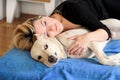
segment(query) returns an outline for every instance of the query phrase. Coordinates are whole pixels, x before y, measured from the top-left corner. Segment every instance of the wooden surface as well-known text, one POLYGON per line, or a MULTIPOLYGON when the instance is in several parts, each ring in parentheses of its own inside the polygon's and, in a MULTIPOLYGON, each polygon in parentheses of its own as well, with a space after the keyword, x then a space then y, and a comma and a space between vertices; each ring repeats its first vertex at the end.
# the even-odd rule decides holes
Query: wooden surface
POLYGON ((31 1, 35 1, 46 2, 50 2, 50 0, 33 0, 31 1))
POLYGON ((8 50, 12 48, 11 44, 12 36, 13 31, 18 24, 22 23, 27 19, 35 16, 37 15, 23 14, 22 14, 20 18, 16 19, 15 18, 12 24, 10 24, 6 23, 6 19, 0 20, 0 57, 5 54, 8 50))

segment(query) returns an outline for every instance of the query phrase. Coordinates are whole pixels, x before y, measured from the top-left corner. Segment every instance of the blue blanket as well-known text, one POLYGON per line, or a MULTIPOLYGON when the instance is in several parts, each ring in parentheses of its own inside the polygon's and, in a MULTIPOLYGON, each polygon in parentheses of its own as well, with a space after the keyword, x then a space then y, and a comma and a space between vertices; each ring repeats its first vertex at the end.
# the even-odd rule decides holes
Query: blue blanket
MULTIPOLYGON (((30 57, 30 53, 28 51, 24 51, 16 49, 17 48, 13 48, 7 52, 4 56, 0 58, 0 80, 120 80, 120 66, 107 66, 99 64, 96 58, 86 59, 85 58, 81 59, 66 59, 60 60, 58 64, 54 66, 49 68, 47 67, 43 64, 34 60, 30 57)), ((107 55, 109 55, 120 52, 120 40, 112 40, 112 41, 108 43, 108 44, 104 49, 105 53, 106 51, 107 55)))

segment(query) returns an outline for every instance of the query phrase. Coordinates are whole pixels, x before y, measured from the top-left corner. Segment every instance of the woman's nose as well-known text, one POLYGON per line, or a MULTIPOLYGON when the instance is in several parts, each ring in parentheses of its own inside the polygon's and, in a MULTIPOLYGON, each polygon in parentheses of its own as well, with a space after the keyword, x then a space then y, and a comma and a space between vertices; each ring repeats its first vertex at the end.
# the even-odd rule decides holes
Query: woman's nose
POLYGON ((52 26, 52 30, 55 31, 56 30, 55 26, 52 26))
POLYGON ((50 27, 50 31, 55 31, 56 30, 55 25, 51 25, 50 27))

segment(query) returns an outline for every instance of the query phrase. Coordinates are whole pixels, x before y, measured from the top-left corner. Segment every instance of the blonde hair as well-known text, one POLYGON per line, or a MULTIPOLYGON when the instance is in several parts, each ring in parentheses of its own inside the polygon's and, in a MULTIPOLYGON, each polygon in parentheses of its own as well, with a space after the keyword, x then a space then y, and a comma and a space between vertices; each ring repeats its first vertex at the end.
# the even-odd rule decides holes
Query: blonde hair
POLYGON ((16 28, 13 33, 13 46, 19 49, 26 50, 30 50, 35 40, 34 33, 34 29, 33 24, 32 24, 34 20, 41 18, 41 16, 36 16, 38 17, 31 18, 27 20, 22 24, 19 24, 16 28))

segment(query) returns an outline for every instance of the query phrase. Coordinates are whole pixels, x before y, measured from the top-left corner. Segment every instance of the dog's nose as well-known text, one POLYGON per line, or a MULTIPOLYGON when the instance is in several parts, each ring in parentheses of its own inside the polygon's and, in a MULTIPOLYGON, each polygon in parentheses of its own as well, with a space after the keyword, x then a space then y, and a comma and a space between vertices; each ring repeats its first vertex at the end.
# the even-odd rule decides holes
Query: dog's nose
POLYGON ((57 58, 51 55, 48 57, 48 61, 51 63, 56 63, 57 62, 57 58))

